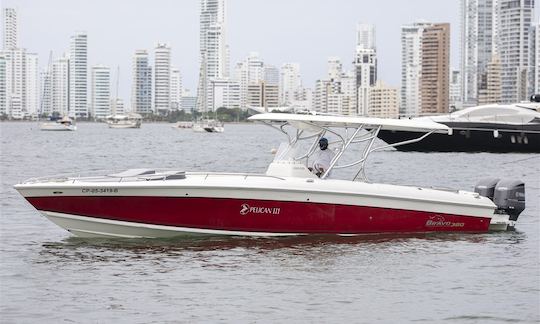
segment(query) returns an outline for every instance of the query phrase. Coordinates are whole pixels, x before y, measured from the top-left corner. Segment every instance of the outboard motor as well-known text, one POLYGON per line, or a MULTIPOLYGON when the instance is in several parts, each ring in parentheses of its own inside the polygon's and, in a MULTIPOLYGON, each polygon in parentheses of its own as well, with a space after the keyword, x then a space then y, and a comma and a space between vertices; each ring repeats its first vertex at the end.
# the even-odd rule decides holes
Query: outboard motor
POLYGON ((503 179, 497 183, 495 189, 493 202, 497 205, 498 209, 503 211, 510 216, 509 219, 515 222, 520 214, 525 208, 525 185, 522 181, 518 180, 507 179, 503 179))
POLYGON ((482 196, 486 197, 493 201, 494 194, 495 188, 500 179, 498 178, 484 178, 479 181, 476 185, 474 189, 474 191, 482 196))
POLYGON ((478 182, 474 189, 475 192, 492 200, 497 207, 494 214, 504 215, 508 215, 510 223, 508 228, 513 228, 520 214, 525 208, 525 184, 520 180, 491 178, 484 178, 478 182))

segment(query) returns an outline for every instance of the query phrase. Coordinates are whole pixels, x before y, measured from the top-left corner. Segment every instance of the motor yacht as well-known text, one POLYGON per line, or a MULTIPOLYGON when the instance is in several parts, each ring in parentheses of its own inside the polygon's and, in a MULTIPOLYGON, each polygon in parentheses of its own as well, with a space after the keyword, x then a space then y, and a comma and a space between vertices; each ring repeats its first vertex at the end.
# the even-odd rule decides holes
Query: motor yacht
POLYGON ((132 128, 140 128, 142 124, 142 115, 135 113, 130 113, 128 114, 121 114, 111 115, 106 117, 106 121, 110 129, 111 128, 121 129, 132 128))
MULTIPOLYGON (((430 116, 414 118, 414 120, 423 121, 428 120, 446 125, 451 129, 450 136, 443 134, 434 134, 423 141, 395 147, 399 150, 406 151, 448 151, 471 152, 527 152, 540 153, 540 102, 535 102, 506 105, 494 104, 467 108, 447 115, 430 116)), ((379 134, 380 138, 387 143, 404 141, 415 137, 415 132, 388 130, 382 130, 379 134)))
POLYGON ((203 119, 196 121, 192 126, 193 131, 198 132, 220 133, 224 132, 224 124, 218 120, 212 119, 203 119))
POLYGON ((475 188, 475 192, 373 183, 368 180, 365 168, 370 153, 390 147, 420 141, 433 134, 448 133, 450 127, 428 120, 407 120, 272 113, 253 115, 250 120, 270 126, 283 134, 286 141, 282 143, 265 173, 186 172, 182 170, 135 169, 94 175, 62 175, 29 179, 15 186, 16 190, 38 211, 57 225, 78 236, 87 237, 153 238, 186 235, 232 235, 255 236, 322 235, 356 235, 377 233, 484 232, 513 228, 521 211, 525 208, 524 184, 520 180, 506 179, 481 179, 475 188), (318 176, 308 169, 322 137, 336 138, 329 145, 335 153, 327 169, 318 176), (376 145, 376 139, 381 130, 407 131, 417 133, 417 138, 390 145, 376 145), (354 176, 349 179, 334 179, 330 177, 332 170, 352 167, 354 176), (346 152, 353 156, 353 160, 342 160, 346 152))
POLYGON ((65 116, 61 118, 57 118, 51 117, 50 121, 40 124, 40 130, 45 131, 75 131, 77 128, 73 120, 68 117, 69 116, 65 116))

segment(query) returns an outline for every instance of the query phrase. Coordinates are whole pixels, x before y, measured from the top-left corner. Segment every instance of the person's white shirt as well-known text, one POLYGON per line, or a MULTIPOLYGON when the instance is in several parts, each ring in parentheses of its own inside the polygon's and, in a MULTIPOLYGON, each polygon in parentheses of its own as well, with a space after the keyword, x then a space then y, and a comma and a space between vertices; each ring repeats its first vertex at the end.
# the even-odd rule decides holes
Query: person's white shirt
POLYGON ((311 167, 316 174, 319 173, 321 174, 325 172, 330 166, 330 164, 335 155, 335 153, 329 148, 328 148, 324 150, 319 149, 312 155, 311 159, 312 163, 311 162, 311 167))

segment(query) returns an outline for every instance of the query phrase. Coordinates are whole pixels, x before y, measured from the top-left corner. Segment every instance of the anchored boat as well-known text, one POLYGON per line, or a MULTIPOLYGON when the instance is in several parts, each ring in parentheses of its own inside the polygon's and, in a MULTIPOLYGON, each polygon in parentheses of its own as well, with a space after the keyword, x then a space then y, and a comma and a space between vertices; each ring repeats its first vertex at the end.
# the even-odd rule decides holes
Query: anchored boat
POLYGON ((368 181, 365 172, 366 161, 370 153, 389 147, 419 141, 431 134, 448 132, 447 126, 429 121, 421 121, 271 113, 253 116, 249 119, 271 126, 287 137, 264 174, 238 173, 186 172, 179 170, 136 169, 96 176, 75 176, 63 175, 27 180, 14 186, 35 208, 54 223, 76 235, 86 237, 168 237, 190 234, 215 234, 257 236, 272 236, 322 234, 351 235, 379 233, 466 232, 476 233, 513 228, 520 213, 525 207, 524 184, 516 180, 482 179, 474 192, 445 190, 374 183, 368 181), (323 136, 337 138, 329 145, 335 152, 329 166, 319 177, 308 169, 318 150, 317 144, 323 136), (398 143, 375 147, 375 140, 381 130, 411 131, 417 133, 417 138, 398 143), (356 167, 355 176, 350 180, 330 179, 333 169, 356 167), (354 145, 362 147, 361 153, 353 162, 343 162, 342 156, 354 145))
POLYGON ((67 116, 60 118, 55 117, 51 117, 49 122, 47 122, 40 124, 40 130, 45 131, 74 131, 78 128, 77 127, 73 121, 72 119, 67 116))
MULTIPOLYGON (((414 120, 429 120, 446 125, 452 129, 450 136, 443 134, 434 134, 423 141, 400 146, 396 149, 404 151, 437 151, 476 152, 511 152, 540 153, 540 103, 536 102, 507 105, 493 104, 467 108, 447 115, 419 117, 414 120)), ((388 143, 404 141, 415 137, 415 132, 388 130, 382 130, 378 136, 388 143)))
POLYGON ((132 128, 140 128, 142 124, 142 115, 135 113, 130 113, 128 114, 121 114, 111 115, 106 117, 106 121, 110 129, 111 128, 121 129, 132 128))

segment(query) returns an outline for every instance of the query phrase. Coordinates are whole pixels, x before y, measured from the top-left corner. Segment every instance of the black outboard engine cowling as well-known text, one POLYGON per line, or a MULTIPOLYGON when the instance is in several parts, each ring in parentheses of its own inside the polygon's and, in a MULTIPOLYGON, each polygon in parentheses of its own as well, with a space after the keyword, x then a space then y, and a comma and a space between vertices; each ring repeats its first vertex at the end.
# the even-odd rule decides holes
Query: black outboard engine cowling
POLYGON ((522 181, 518 180, 507 179, 503 179, 497 183, 494 194, 493 201, 497 206, 499 210, 503 211, 511 217, 508 218, 512 221, 516 221, 521 212, 525 209, 525 185, 522 181))

